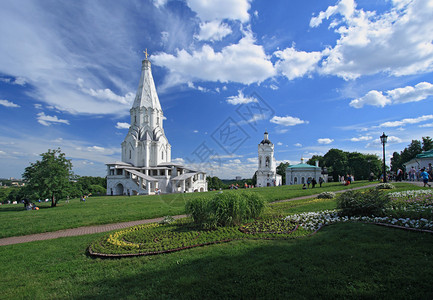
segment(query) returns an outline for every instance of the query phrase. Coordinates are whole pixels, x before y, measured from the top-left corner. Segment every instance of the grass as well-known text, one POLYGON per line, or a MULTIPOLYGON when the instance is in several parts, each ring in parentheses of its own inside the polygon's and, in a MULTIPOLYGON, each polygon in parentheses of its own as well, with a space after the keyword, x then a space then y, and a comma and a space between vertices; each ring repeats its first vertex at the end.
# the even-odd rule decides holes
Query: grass
POLYGON ((1 299, 182 299, 227 298, 242 299, 265 298, 269 299, 282 298, 296 299, 335 298, 432 299, 433 291, 429 278, 433 278, 433 254, 431 250, 433 235, 388 228, 368 224, 346 223, 326 227, 313 236, 295 240, 248 240, 202 247, 164 255, 118 259, 93 259, 86 255, 87 246, 102 234, 66 238, 0 247, 1 299))
MULTIPOLYGON (((313 236, 292 240, 245 240, 201 247, 163 255, 117 259, 95 259, 87 255, 87 248, 95 240, 102 237, 105 233, 12 245, 0 247, 0 299, 154 299, 253 298, 287 298, 291 299, 338 298, 433 299, 433 288, 429 280, 433 275, 433 235, 360 223, 340 223, 323 228, 313 236)), ((267 213, 272 215, 276 213, 286 214, 335 208, 335 199, 310 199, 270 204, 267 213)), ((90 204, 95 198, 86 203, 76 203, 76 207, 90 204)), ((125 197, 117 200, 124 205, 129 198, 125 197)), ((53 209, 43 209, 36 213, 57 210, 53 209)), ((12 212, 2 211, 2 218, 12 212)), ((133 204, 143 209, 143 204, 133 204)), ((17 227, 22 219, 17 217, 17 227)), ((408 189, 417 189, 412 184, 408 189)))
MULTIPOLYGON (((188 199, 216 193, 215 191, 205 193, 172 194, 148 196, 119 196, 91 197, 84 203, 72 198, 68 204, 62 201, 54 208, 50 208, 48 203, 37 204, 41 209, 37 211, 25 211, 22 204, 14 205, 0 205, 0 238, 54 231, 85 226, 131 221, 185 213, 185 204, 188 199)), ((369 185, 369 181, 358 181, 349 186, 343 186, 339 183, 325 183, 322 188, 318 187, 312 189, 302 190, 301 185, 257 188, 248 190, 261 194, 267 202, 317 194, 324 191, 336 191, 344 189, 369 185)))

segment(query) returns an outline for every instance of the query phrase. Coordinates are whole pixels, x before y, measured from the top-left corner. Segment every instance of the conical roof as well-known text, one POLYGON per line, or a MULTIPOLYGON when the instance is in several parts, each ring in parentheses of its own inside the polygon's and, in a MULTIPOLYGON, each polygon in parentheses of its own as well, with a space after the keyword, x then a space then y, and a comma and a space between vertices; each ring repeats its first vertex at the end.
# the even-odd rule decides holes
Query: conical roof
POLYGON ((132 108, 138 108, 142 107, 151 108, 155 109, 162 110, 155 86, 151 70, 151 65, 150 61, 146 58, 146 59, 142 61, 142 70, 139 85, 134 102, 132 108))

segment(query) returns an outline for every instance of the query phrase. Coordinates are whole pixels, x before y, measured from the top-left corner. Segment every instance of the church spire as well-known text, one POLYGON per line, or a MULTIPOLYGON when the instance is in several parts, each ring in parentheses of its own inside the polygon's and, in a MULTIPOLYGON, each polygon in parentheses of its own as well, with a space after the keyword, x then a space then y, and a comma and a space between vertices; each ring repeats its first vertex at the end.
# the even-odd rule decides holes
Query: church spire
POLYGON ((143 107, 155 109, 162 110, 155 86, 151 70, 151 64, 147 57, 148 57, 147 48, 144 52, 146 58, 142 62, 142 68, 140 80, 139 85, 134 102, 132 108, 138 108, 143 107))

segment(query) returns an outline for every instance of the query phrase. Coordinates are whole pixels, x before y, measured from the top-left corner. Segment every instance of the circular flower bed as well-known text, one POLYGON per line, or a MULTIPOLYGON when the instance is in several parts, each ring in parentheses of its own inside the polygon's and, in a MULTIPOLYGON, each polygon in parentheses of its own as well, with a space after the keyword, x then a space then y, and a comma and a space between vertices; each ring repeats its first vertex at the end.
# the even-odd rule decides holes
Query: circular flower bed
POLYGON ((263 219, 240 227, 219 227, 213 230, 207 230, 199 229, 187 220, 181 220, 168 224, 156 224, 158 223, 134 226, 108 235, 92 243, 89 248, 89 253, 94 256, 109 257, 114 257, 146 255, 165 253, 206 245, 244 239, 285 239, 309 235, 310 231, 303 229, 299 229, 295 223, 282 219, 263 219))

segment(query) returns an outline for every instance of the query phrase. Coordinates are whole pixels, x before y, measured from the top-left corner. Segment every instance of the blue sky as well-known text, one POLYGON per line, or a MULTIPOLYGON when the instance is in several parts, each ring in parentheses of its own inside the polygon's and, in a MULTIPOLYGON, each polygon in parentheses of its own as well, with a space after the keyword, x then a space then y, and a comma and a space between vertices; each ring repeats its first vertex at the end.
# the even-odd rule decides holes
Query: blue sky
POLYGON ((258 1, 242 0, 67 1, 8 0, 0 2, 0 177, 21 177, 25 167, 39 158, 39 154, 58 147, 72 160, 75 174, 105 177, 105 163, 120 160, 120 145, 128 131, 129 113, 138 85, 144 49, 148 50, 155 82, 165 117, 164 128, 172 148, 172 159, 207 171, 222 178, 251 177, 257 167, 257 147, 266 129, 274 145, 277 162, 285 161, 295 164, 316 154, 323 155, 331 148, 381 155, 380 135, 384 132, 390 137, 387 146, 388 163, 393 151, 401 151, 414 139, 433 135, 433 43, 433 1, 429 0, 340 0, 291 0, 258 1))

